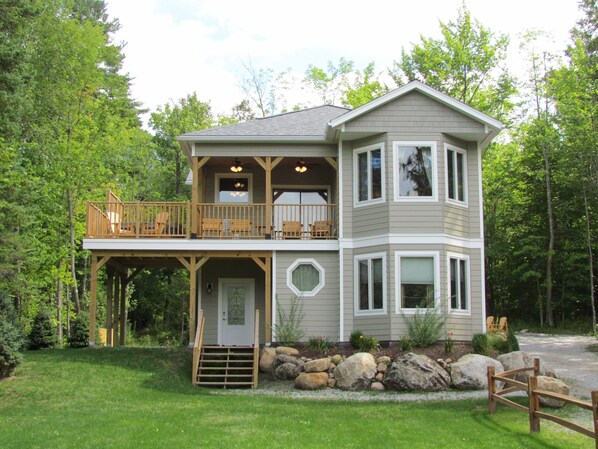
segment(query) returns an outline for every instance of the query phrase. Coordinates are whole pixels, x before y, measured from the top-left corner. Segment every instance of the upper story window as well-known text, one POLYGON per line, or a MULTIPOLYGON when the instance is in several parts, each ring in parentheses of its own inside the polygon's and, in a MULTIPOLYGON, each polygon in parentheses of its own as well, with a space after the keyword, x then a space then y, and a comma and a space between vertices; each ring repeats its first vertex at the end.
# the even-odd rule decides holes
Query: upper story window
POLYGON ((393 144, 394 189, 395 201, 431 200, 435 201, 437 197, 436 142, 398 141, 393 144))
POLYGON ((386 314, 386 285, 385 281, 386 263, 386 253, 377 253, 375 254, 361 255, 355 257, 355 315, 375 315, 386 314))
POLYGON ((358 206, 367 204, 380 203, 385 201, 384 188, 384 144, 378 144, 356 149, 354 151, 353 163, 354 167, 354 205, 358 206))
POLYGON ((251 203, 252 179, 251 173, 242 175, 236 174, 217 174, 215 180, 216 180, 215 193, 216 197, 214 202, 221 203, 251 203))
POLYGON ((438 252, 396 252, 396 278, 397 312, 414 312, 418 308, 435 308, 438 300, 437 296, 439 279, 438 256, 438 252))
POLYGON ((449 253, 448 258, 448 264, 449 274, 448 279, 449 283, 448 287, 450 302, 450 312, 458 314, 469 314, 470 309, 469 306, 470 302, 469 285, 469 258, 465 255, 449 253))
POLYGON ((450 145, 446 145, 446 178, 447 202, 454 202, 465 206, 467 202, 467 185, 466 168, 467 166, 466 151, 462 149, 450 145))

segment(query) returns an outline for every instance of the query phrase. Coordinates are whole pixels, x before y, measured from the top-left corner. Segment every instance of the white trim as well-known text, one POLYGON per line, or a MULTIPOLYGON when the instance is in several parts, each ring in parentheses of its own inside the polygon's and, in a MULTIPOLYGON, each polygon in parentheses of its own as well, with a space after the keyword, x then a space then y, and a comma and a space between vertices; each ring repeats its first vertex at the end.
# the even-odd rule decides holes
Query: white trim
POLYGON ((325 286, 325 270, 315 259, 311 258, 301 258, 295 260, 287 269, 287 286, 295 295, 305 297, 312 297, 316 296, 319 291, 325 286), (315 288, 310 291, 305 292, 301 291, 293 284, 292 280, 292 276, 293 272, 299 265, 310 265, 314 267, 319 273, 319 281, 315 288))
MULTIPOLYGON (((276 294, 277 284, 277 275, 276 277, 277 269, 277 252, 272 250, 272 267, 271 265, 272 272, 271 281, 272 279, 271 302, 271 330, 272 332, 271 337, 273 343, 275 340, 275 332, 277 305, 276 294)), ((266 288, 269 286, 265 286, 266 288)), ((265 310, 265 303, 264 308, 265 310)))
MULTIPOLYGON (((253 173, 241 173, 215 173, 214 184, 214 204, 236 204, 238 203, 228 203, 230 202, 222 203, 219 200, 219 183, 220 179, 225 178, 247 178, 248 182, 248 199, 247 203, 251 204, 253 200, 253 173)), ((244 202, 238 204, 246 204, 244 202)))
POLYGON ((400 257, 410 257, 433 258, 434 268, 434 300, 435 308, 439 310, 440 300, 440 268, 439 264, 440 256, 440 251, 395 251, 395 314, 414 314, 418 310, 415 308, 403 308, 400 306, 401 302, 401 285, 400 272, 401 266, 400 257))
POLYGON ((482 314, 481 318, 482 322, 482 332, 487 332, 486 325, 486 286, 485 282, 486 278, 485 271, 485 247, 483 243, 484 241, 484 217, 483 202, 482 173, 482 161, 480 145, 476 145, 478 169, 477 170, 479 195, 478 206, 480 215, 479 219, 480 223, 480 239, 482 240, 482 244, 480 248, 480 271, 481 275, 480 279, 481 287, 481 302, 482 314))
POLYGON ((340 286, 339 309, 339 342, 344 341, 344 252, 343 248, 339 248, 339 282, 340 286))
POLYGON ((436 141, 393 141, 393 198, 395 202, 438 202, 438 176, 437 159, 438 146, 436 141), (432 166, 432 196, 427 197, 417 196, 400 196, 399 177, 399 168, 398 164, 399 158, 399 147, 403 147, 406 146, 428 146, 431 148, 432 166))
MULTIPOLYGON (((354 316, 382 316, 387 315, 387 304, 388 300, 387 295, 387 266, 386 259, 387 255, 386 252, 377 252, 374 253, 355 255, 353 264, 354 266, 354 293, 353 297, 354 301, 354 316), (359 261, 366 260, 370 261, 374 259, 382 259, 383 283, 383 288, 382 309, 377 309, 359 310, 359 300, 358 296, 359 290, 359 261)), ((370 280, 368 274, 368 282, 370 280)), ((372 285, 368 286, 371 289, 372 285)), ((370 292, 370 300, 371 298, 371 291, 370 292)))
POLYGON ((470 249, 478 249, 484 246, 483 239, 473 238, 473 239, 445 234, 386 234, 382 235, 356 238, 354 239, 339 239, 339 248, 356 249, 382 245, 423 245, 427 244, 434 245, 447 245, 470 249))
MULTIPOLYGON (((222 345, 223 338, 222 313, 223 313, 222 306, 222 292, 223 294, 222 285, 225 282, 249 282, 251 291, 253 306, 252 308, 255 312, 255 303, 256 299, 255 294, 255 278, 218 278, 218 313, 217 317, 218 327, 218 333, 217 337, 218 345, 222 345)), ((249 314, 249 324, 251 328, 250 336, 253 336, 255 331, 254 316, 251 314, 249 314)))
POLYGON ((161 250, 168 251, 258 251, 272 250, 286 251, 336 251, 340 248, 338 240, 312 239, 285 240, 277 239, 268 240, 248 239, 83 239, 83 249, 94 250, 147 251, 161 250))
POLYGON ((353 206, 355 208, 378 204, 382 204, 386 202, 385 160, 385 144, 382 142, 362 147, 353 149, 353 206), (380 150, 381 166, 381 194, 380 198, 371 199, 372 194, 371 189, 371 172, 370 153, 375 150, 380 150), (367 200, 359 201, 359 184, 358 155, 362 153, 368 153, 368 199, 367 200))
MULTIPOLYGON (((468 172, 467 151, 461 148, 451 144, 445 143, 444 146, 445 174, 445 199, 448 204, 466 208, 468 207, 468 201, 469 197, 468 188, 468 172), (448 151, 450 150, 463 156, 462 163, 463 163, 462 172, 463 178, 464 200, 452 199, 449 196, 449 183, 448 170, 449 166, 448 151)), ((456 169, 453 176, 455 176, 454 183, 455 189, 457 188, 458 176, 458 172, 456 169)), ((457 164, 455 160, 455 168, 457 164)))
POLYGON ((471 272, 470 255, 452 252, 447 252, 446 261, 446 278, 447 306, 447 313, 451 315, 460 316, 471 316, 471 272), (451 281, 450 276, 450 260, 452 259, 465 261, 466 281, 466 293, 467 309, 452 309, 451 304, 451 298, 450 294, 451 290, 450 285, 451 281))
POLYGON ((482 157, 481 152, 478 145, 477 148, 477 170, 478 196, 479 218, 480 226, 479 230, 480 234, 480 239, 484 240, 484 219, 483 196, 482 169, 482 157))
POLYGON ((368 112, 402 96, 414 90, 416 90, 490 127, 499 130, 503 128, 503 124, 499 121, 447 95, 418 81, 413 81, 353 110, 334 119, 329 122, 329 126, 334 128, 344 124, 368 112))
POLYGON ((338 144, 337 171, 337 191, 338 217, 338 234, 339 238, 343 238, 344 232, 343 228, 344 222, 343 218, 344 206, 343 174, 343 141, 341 137, 338 144))

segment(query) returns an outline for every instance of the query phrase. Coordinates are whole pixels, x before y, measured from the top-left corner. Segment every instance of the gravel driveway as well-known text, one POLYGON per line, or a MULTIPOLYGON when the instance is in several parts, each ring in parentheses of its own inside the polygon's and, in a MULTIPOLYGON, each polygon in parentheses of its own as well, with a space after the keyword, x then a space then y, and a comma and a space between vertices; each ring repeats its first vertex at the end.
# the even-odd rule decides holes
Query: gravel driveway
POLYGON ((587 346, 598 343, 598 339, 590 337, 563 335, 555 335, 522 333, 517 335, 521 350, 526 352, 532 357, 537 356, 541 358, 543 362, 555 369, 557 373, 571 388, 571 394, 578 397, 589 398, 591 390, 598 390, 598 353, 586 351, 587 346))

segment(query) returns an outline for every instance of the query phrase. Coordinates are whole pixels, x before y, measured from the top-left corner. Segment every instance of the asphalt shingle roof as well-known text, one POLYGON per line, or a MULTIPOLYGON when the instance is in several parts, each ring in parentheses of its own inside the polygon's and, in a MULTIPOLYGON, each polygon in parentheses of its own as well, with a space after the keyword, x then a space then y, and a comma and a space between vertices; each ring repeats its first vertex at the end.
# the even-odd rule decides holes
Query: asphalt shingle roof
POLYGON ((328 105, 275 115, 235 124, 188 133, 180 137, 231 137, 254 136, 324 136, 326 131, 326 125, 332 120, 350 111, 350 109, 328 105))

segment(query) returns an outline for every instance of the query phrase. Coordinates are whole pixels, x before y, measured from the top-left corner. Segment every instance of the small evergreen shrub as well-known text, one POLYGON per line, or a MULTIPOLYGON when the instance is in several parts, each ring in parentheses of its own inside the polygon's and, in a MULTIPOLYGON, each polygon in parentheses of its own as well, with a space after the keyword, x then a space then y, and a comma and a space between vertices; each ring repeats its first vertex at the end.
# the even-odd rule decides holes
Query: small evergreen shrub
POLYGON ((28 347, 33 350, 53 347, 57 345, 57 338, 55 329, 48 312, 45 308, 41 308, 36 315, 30 332, 28 336, 28 347))
POLYGON ((508 339, 504 335, 496 334, 488 337, 489 347, 495 350, 499 353, 502 354, 510 352, 509 346, 510 347, 508 339))
POLYGON ((290 306, 287 313, 276 299, 277 309, 277 322, 273 327, 276 337, 276 341, 287 346, 293 346, 305 336, 305 332, 302 328, 302 322, 304 317, 302 297, 294 295, 291 297, 290 306))
POLYGON ((508 334, 507 340, 509 344, 509 352, 517 351, 521 350, 517 339, 514 333, 512 332, 508 334))
POLYGON ((472 349, 475 354, 488 355, 489 349, 488 338, 485 333, 478 333, 473 335, 472 342, 472 349))
POLYGON ((17 320, 13 305, 6 292, 0 290, 0 378, 9 377, 15 368, 22 362, 23 358, 22 351, 25 344, 25 340, 22 332, 17 320))
POLYGON ((360 330, 356 330, 351 333, 350 338, 350 342, 353 349, 360 349, 361 339, 365 337, 364 336, 363 332, 360 330))
POLYGON ((76 317, 71 326, 70 332, 70 336, 68 338, 68 346, 71 348, 82 348, 88 346, 89 328, 89 318, 87 314, 80 312, 76 317))
POLYGON ((399 346, 401 351, 410 351, 413 347, 413 343, 407 336, 403 336, 399 341, 399 346))
POLYGON ((411 316, 406 317, 409 338, 410 338, 415 346, 423 348, 427 347, 434 343, 441 338, 442 333, 445 323, 444 317, 439 314, 438 310, 429 308, 423 309, 417 308, 415 313, 411 316))
POLYGON ((331 341, 326 337, 319 336, 315 337, 313 336, 308 339, 306 346, 306 349, 319 352, 323 354, 327 354, 333 345, 331 341))

